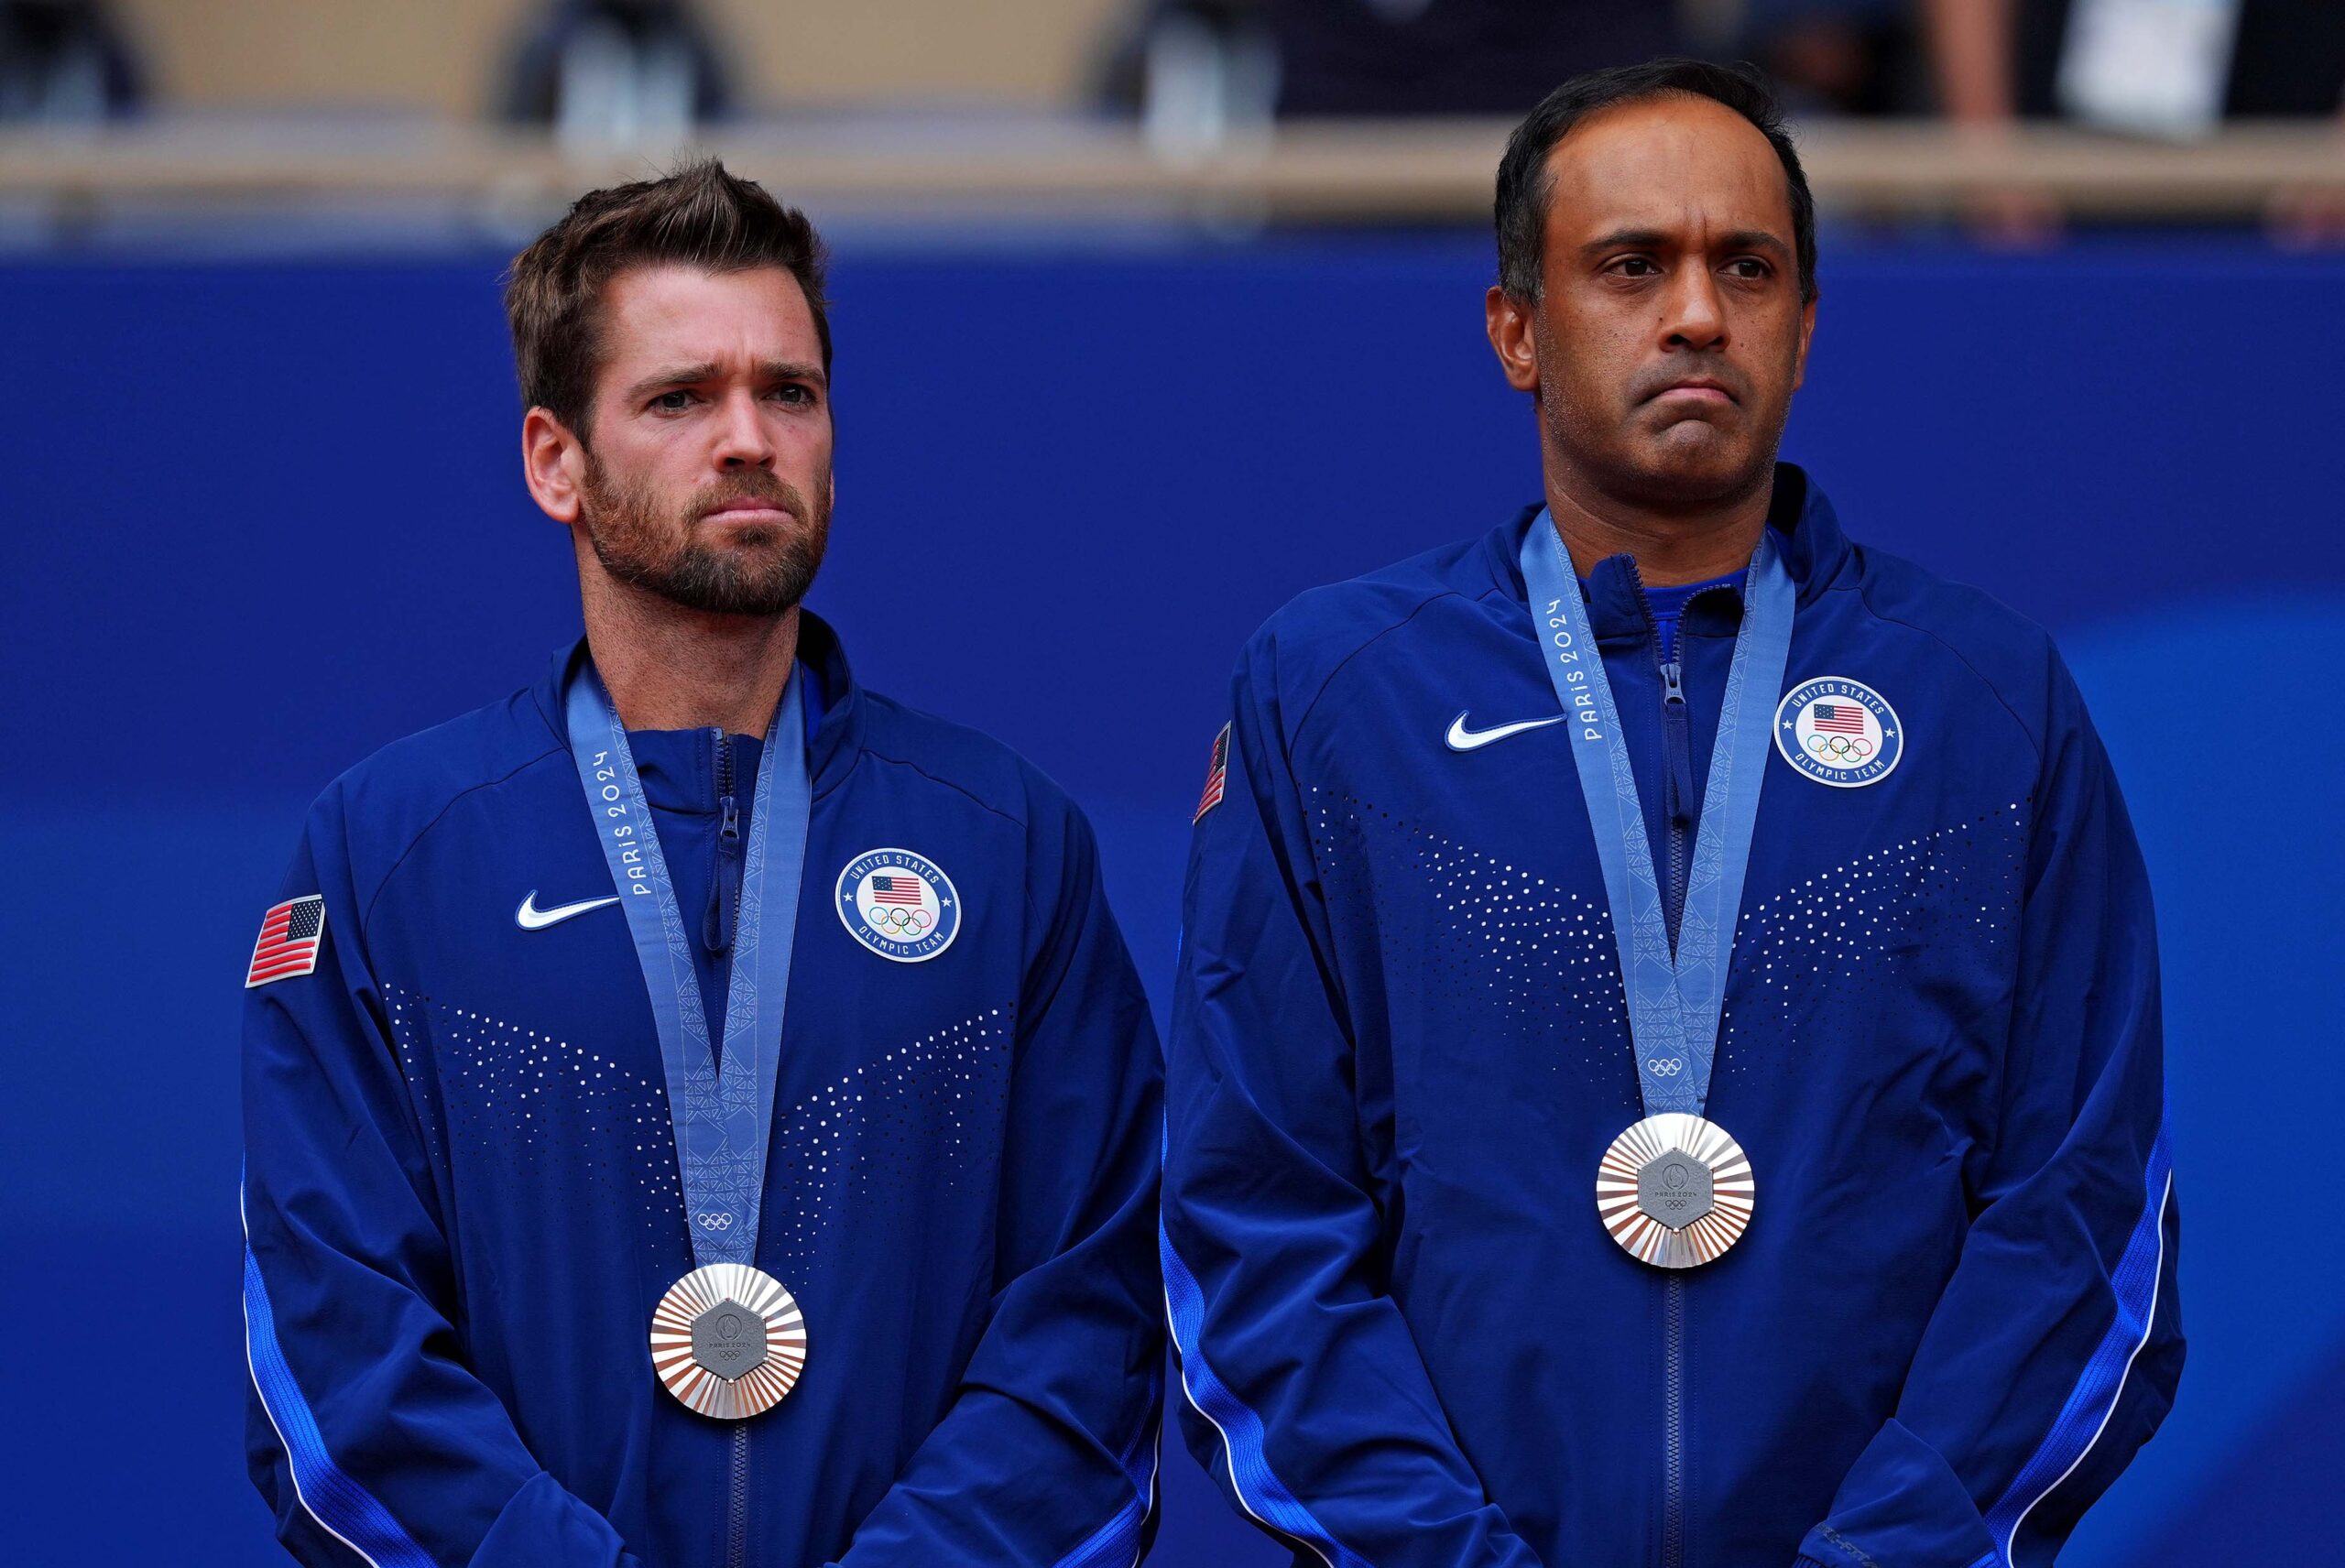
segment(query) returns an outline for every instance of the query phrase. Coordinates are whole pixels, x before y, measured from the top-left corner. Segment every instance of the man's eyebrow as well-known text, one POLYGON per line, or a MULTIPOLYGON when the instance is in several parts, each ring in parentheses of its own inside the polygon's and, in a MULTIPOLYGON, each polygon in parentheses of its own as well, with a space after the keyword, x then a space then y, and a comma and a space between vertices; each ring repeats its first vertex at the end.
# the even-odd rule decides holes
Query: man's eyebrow
MULTIPOLYGON (((1614 250, 1668 249, 1675 243, 1673 235, 1655 229, 1618 229, 1581 245, 1584 256, 1614 250)), ((1783 240, 1764 230, 1745 229, 1728 232, 1718 238, 1718 248, 1734 251, 1756 251, 1789 261, 1792 251, 1783 240)))
MULTIPOLYGON (((666 368, 642 377, 628 388, 627 400, 634 401, 668 388, 695 385, 719 378, 724 371, 714 361, 666 368)), ((827 381, 819 365, 809 363, 776 360, 760 362, 758 367, 758 379, 770 382, 802 381, 823 387, 827 381)))
POLYGON ((1722 248, 1738 251, 1755 251, 1766 254, 1784 261, 1792 260, 1791 247, 1772 233, 1762 230, 1747 229, 1732 231, 1721 236, 1720 243, 1722 248))
POLYGON ((628 388, 627 400, 632 401, 663 388, 697 384, 715 378, 720 369, 713 361, 699 364, 664 368, 640 378, 628 388))
POLYGON ((826 377, 818 365, 802 362, 770 360, 760 362, 758 367, 759 379, 771 382, 791 381, 803 381, 821 386, 826 384, 826 377))
POLYGON ((1584 255, 1616 249, 1665 249, 1671 242, 1670 236, 1658 230, 1649 229, 1618 229, 1586 243, 1580 248, 1584 255))

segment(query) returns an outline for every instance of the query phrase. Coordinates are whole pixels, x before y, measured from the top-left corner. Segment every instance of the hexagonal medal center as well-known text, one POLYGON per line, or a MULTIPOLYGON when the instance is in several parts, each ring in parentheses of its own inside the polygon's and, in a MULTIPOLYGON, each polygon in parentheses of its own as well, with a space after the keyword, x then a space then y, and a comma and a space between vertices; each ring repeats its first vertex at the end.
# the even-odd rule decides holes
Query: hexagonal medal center
POLYGON ((758 1313, 727 1298, 703 1313, 692 1325, 693 1349, 695 1361, 712 1374, 734 1381, 763 1362, 768 1349, 765 1322, 758 1313))
POLYGON ((1683 1229, 1710 1212, 1714 1202, 1713 1176, 1706 1165, 1681 1150, 1670 1150, 1649 1162, 1638 1173, 1639 1208, 1647 1215, 1671 1229, 1683 1229))

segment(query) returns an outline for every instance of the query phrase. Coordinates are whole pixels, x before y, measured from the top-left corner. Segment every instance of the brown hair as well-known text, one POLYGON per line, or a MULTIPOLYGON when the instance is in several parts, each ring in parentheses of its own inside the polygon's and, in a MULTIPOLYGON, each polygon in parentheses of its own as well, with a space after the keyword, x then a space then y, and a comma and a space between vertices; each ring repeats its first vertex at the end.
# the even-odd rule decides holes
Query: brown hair
POLYGON ((506 275, 504 295, 524 404, 548 409, 583 441, 602 355, 600 309, 604 289, 616 274, 633 267, 682 264, 720 273, 779 267, 798 280, 814 319, 826 373, 833 358, 823 288, 827 253, 804 213, 781 204, 758 183, 731 175, 714 158, 688 162, 664 177, 588 192, 516 258, 506 275))

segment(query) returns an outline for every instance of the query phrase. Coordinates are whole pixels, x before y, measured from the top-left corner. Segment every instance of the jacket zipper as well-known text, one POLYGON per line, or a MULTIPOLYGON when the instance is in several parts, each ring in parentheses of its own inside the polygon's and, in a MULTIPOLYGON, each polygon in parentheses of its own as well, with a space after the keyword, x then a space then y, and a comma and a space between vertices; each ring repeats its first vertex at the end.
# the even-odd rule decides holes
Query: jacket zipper
MULTIPOLYGON (((705 942, 713 953, 728 955, 735 937, 743 847, 736 793, 733 739, 720 728, 714 730, 714 776, 720 822, 715 844, 710 900, 704 921, 705 942)), ((749 1497, 749 1423, 736 1421, 729 1437, 724 1568, 747 1568, 749 1497)))
POLYGON ((1661 1536, 1661 1568, 1683 1568, 1685 1561, 1685 1284, 1682 1276, 1674 1272, 1663 1281, 1663 1513, 1661 1536))
POLYGON ((733 943, 738 899, 743 847, 735 788, 732 737, 720 729, 713 731, 714 769, 720 822, 714 850, 710 898, 704 917, 704 942, 714 954, 727 954, 733 943))
POLYGON ((1675 953, 1690 868, 1691 839, 1698 805, 1692 768, 1693 749, 1689 706, 1682 685, 1685 616, 1695 604, 1713 593, 1732 592, 1728 588, 1713 586, 1691 597, 1681 606, 1674 659, 1659 659, 1658 627, 1646 600, 1647 620, 1656 637, 1656 655, 1662 680, 1663 735, 1666 764, 1665 807, 1668 833, 1668 861, 1664 911, 1673 956, 1675 953))
MULTIPOLYGON (((1693 600, 1680 607, 1677 659, 1663 659, 1658 626, 1640 575, 1632 574, 1654 648, 1661 680, 1664 751, 1664 812, 1667 840, 1663 913, 1673 957, 1676 952, 1689 869, 1689 840, 1696 803, 1693 781, 1690 713, 1683 684, 1684 617, 1693 600)), ((1686 1334, 1685 1280, 1674 1272, 1663 1283, 1663 1513, 1660 1543, 1660 1568, 1684 1568, 1686 1557, 1686 1460, 1685 1456, 1686 1334)))
POLYGON ((747 1420, 735 1421, 729 1443, 728 1491, 724 1568, 746 1568, 747 1559, 749 1423, 747 1420))
POLYGON ((1667 833, 1667 884, 1664 907, 1667 932, 1673 956, 1676 950, 1688 873, 1686 844, 1694 803, 1691 762, 1690 714, 1682 682, 1682 663, 1674 659, 1661 663, 1665 771, 1664 808, 1667 833))
POLYGON ((1682 685, 1682 663, 1663 657, 1659 623, 1638 566, 1631 556, 1626 563, 1662 681, 1666 864, 1663 869, 1665 926, 1673 957, 1675 950, 1687 872, 1685 838, 1692 801, 1689 713, 1682 685))

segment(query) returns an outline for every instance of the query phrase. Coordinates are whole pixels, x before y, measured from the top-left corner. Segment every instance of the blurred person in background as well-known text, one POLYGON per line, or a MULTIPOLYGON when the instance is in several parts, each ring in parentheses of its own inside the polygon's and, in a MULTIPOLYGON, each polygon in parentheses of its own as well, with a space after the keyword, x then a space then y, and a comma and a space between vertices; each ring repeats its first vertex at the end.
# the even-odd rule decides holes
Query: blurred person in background
POLYGON ((1192 1445, 1243 1510, 1313 1562, 1485 1568, 2042 1568, 2166 1414, 2183 1366, 2155 937, 2147 877, 2106 754, 2051 640, 1993 600, 1849 539, 1816 481, 1775 455, 1816 321, 1814 209, 1797 156, 1755 73, 1665 60, 1567 82, 1514 132, 1498 174, 1499 281, 1486 295, 1487 332, 1509 384, 1533 401, 1545 496, 1492 531, 1295 600, 1244 649, 1193 830, 1168 1058, 1162 1254, 1192 1445))
POLYGON ((1562 77, 1666 53, 1677 44, 1674 0, 1265 0, 1265 10, 1281 60, 1281 115, 1515 114, 1562 77))
POLYGON ((1512 115, 1565 74, 1648 58, 1676 45, 1675 0, 1145 0, 1113 49, 1101 93, 1106 102, 1163 119, 1218 115, 1241 126, 1271 116, 1512 115))
MULTIPOLYGON (((2336 0, 1927 0, 1925 11, 1939 97, 1949 120, 1977 136, 1994 139, 2023 120, 2062 118, 2089 126, 2179 140, 2200 137, 2230 120, 2329 120, 2345 133, 2345 5, 2336 0)), ((1980 191, 1968 205, 1973 231, 1990 243, 2041 244, 2057 235, 2063 217, 2057 203, 2039 191, 2010 187, 1980 191)), ((2267 214, 2280 237, 2315 243, 2345 241, 2345 201, 2334 191, 2283 191, 2267 214)))
POLYGON ((2202 134, 2222 120, 2329 117, 2345 113, 2345 6, 2335 0, 1927 0, 1926 11, 1941 97, 1950 116, 1966 123, 1995 124, 2015 118, 2066 117, 2109 127, 2174 136, 2202 134))
POLYGON ((55 127, 93 125, 130 114, 139 104, 141 90, 139 74, 129 49, 98 0, 0 0, 0 124, 27 124, 55 127))
POLYGON ((802 605, 828 539, 834 431, 821 245, 804 217, 712 162, 586 196, 516 261, 506 295, 524 394, 523 459, 531 496, 571 535, 587 632, 530 687, 361 762, 319 798, 248 967, 244 1081, 249 1468, 289 1550, 309 1564, 782 1568, 1001 1563, 1129 1568, 1149 1539, 1163 1351, 1154 1229, 1162 1070, 1149 1011, 1105 898, 1090 827, 1056 787, 1000 745, 864 689, 831 627, 802 605))
POLYGON ((503 116, 513 123, 548 127, 570 145, 663 144, 683 139, 693 127, 723 117, 732 106, 729 83, 707 29, 687 0, 558 0, 527 32, 507 73, 503 116))
POLYGON ((1921 94, 1927 82, 1911 0, 1747 0, 1738 19, 1739 50, 1764 68, 1774 82, 1788 113, 1803 117, 1822 114, 1872 116, 1916 113, 1926 107, 1921 94))

